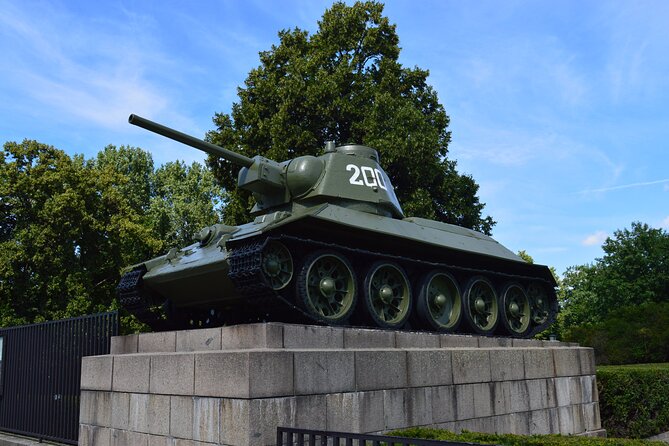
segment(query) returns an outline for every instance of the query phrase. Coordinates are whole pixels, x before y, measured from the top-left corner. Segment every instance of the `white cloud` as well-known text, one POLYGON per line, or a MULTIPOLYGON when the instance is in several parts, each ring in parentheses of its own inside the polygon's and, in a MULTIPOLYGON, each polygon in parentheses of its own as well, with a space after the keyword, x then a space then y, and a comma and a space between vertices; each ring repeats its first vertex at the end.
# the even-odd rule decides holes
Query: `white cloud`
POLYGON ((585 246, 591 246, 600 245, 607 239, 608 235, 606 232, 600 230, 590 235, 583 239, 581 243, 585 246))
POLYGON ((147 72, 158 67, 168 68, 171 62, 157 50, 146 36, 133 34, 137 31, 135 26, 109 21, 105 23, 80 21, 74 16, 62 11, 57 11, 45 6, 43 10, 28 11, 29 8, 9 7, 0 15, 0 23, 6 30, 0 32, 0 40, 6 40, 0 47, 12 68, 3 77, 13 90, 34 101, 35 106, 43 109, 48 115, 65 119, 75 118, 108 128, 117 128, 125 125, 125 120, 130 111, 153 110, 152 114, 170 108, 164 91, 147 79, 147 72))
POLYGON ((584 190, 579 193, 583 194, 605 192, 632 188, 650 186, 650 185, 665 184, 664 190, 668 190, 669 186, 669 179, 660 180, 643 182, 633 183, 615 186, 601 188, 595 189, 584 190))
POLYGON ((662 221, 661 226, 662 228, 669 229, 669 216, 668 216, 662 221))

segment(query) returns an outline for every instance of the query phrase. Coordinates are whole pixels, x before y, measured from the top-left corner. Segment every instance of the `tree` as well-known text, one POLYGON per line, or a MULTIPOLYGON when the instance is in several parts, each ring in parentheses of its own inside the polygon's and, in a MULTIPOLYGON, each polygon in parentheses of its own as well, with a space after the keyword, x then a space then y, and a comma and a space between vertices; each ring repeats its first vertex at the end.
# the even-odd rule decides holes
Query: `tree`
POLYGON ((8 142, 0 153, 0 326, 22 324, 92 313, 117 308, 115 288, 125 267, 156 256, 170 246, 192 243, 192 235, 203 227, 220 221, 218 210, 220 195, 210 171, 196 163, 189 167, 181 163, 169 163, 155 171, 150 154, 137 148, 107 146, 94 160, 86 160, 81 156, 71 157, 56 148, 33 141, 26 140, 19 144, 8 142))
POLYGON ((150 206, 148 213, 150 225, 159 239, 164 242, 164 249, 168 247, 181 247, 192 243, 194 234, 206 226, 220 222, 221 218, 219 214, 222 192, 215 184, 215 180, 210 170, 195 162, 189 167, 182 162, 178 161, 168 163, 160 167, 152 177, 153 195, 150 200, 150 206))
POLYGON ((79 156, 71 158, 62 151, 35 141, 26 140, 21 143, 5 143, 0 166, 0 200, 3 204, 2 226, 0 242, 0 295, 3 324, 27 323, 101 311, 110 308, 121 265, 134 260, 130 249, 142 254, 153 251, 152 246, 155 242, 119 186, 126 179, 110 168, 96 169, 94 164, 79 156))
POLYGON ((564 302, 564 326, 569 327, 603 321, 615 309, 654 302, 669 302, 669 233, 661 229, 654 229, 645 224, 633 222, 631 228, 615 231, 613 237, 607 238, 602 247, 605 255, 590 265, 572 266, 565 273, 561 292, 564 302))
MULTIPOLYGON (((328 139, 343 143, 361 143, 375 148, 380 152, 381 162, 391 179, 407 214, 453 223, 489 233, 494 223, 491 217, 481 215, 484 206, 477 197, 478 187, 472 177, 457 173, 455 161, 447 159, 450 134, 447 128, 449 119, 433 88, 427 84, 428 70, 404 68, 398 61, 400 50, 396 29, 383 14, 383 5, 372 0, 348 6, 339 1, 324 13, 317 32, 312 35, 297 28, 279 32, 279 44, 259 54, 261 65, 250 72, 243 87, 238 89, 239 101, 233 105, 231 114, 216 114, 214 119, 217 129, 208 133, 207 140, 250 156, 258 154, 280 161, 308 154, 315 155, 328 139)), ((208 163, 226 190, 225 221, 234 225, 249 220, 248 211, 252 206, 250 194, 235 189, 238 168, 226 161, 210 157, 208 163)))

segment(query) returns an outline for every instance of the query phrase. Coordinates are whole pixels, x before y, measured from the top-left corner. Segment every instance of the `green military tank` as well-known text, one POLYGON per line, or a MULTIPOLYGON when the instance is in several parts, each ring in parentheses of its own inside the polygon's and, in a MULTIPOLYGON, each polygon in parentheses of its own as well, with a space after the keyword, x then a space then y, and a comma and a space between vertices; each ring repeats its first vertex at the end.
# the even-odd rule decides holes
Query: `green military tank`
POLYGON ((155 330, 161 330, 262 321, 270 321, 369 326, 391 329, 409 329, 528 337, 548 327, 557 314, 556 283, 548 267, 528 263, 487 235, 463 227, 415 217, 405 218, 390 180, 380 165, 377 151, 367 146, 326 143, 323 154, 278 162, 258 156, 250 158, 198 139, 132 114, 128 122, 240 165, 238 187, 252 192, 256 202, 251 222, 237 226, 218 224, 202 229, 191 246, 170 249, 169 253, 134 266, 122 278, 117 289, 121 305, 155 330))

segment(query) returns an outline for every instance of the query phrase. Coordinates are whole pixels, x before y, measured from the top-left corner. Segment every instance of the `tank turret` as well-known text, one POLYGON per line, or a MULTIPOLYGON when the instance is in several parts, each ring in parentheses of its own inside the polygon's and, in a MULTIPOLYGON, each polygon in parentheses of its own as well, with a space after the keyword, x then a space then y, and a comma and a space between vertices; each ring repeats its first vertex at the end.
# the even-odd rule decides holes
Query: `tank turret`
POLYGON ((485 335, 502 334, 527 338, 551 325, 557 313, 556 282, 547 266, 529 264, 490 237, 470 229, 421 218, 405 218, 390 180, 380 165, 377 151, 370 147, 353 144, 338 146, 328 141, 322 153, 279 162, 259 156, 250 158, 132 114, 128 122, 239 165, 238 187, 252 192, 256 202, 251 222, 236 226, 217 224, 199 231, 192 245, 171 249, 166 254, 131 267, 117 286, 120 304, 155 330, 184 328, 266 320, 336 325, 349 324, 395 329, 410 328, 446 332, 471 332, 485 335))
POLYGON ((129 118, 130 123, 198 149, 217 157, 223 158, 240 167, 238 178, 238 187, 253 193, 256 203, 251 215, 256 216, 279 210, 292 210, 292 203, 308 205, 330 202, 365 212, 398 218, 403 218, 401 207, 396 197, 390 180, 379 164, 378 153, 372 148, 360 145, 346 145, 336 148, 333 142, 326 143, 324 154, 317 157, 309 155, 282 162, 278 162, 259 156, 251 158, 180 132, 133 114, 129 118))

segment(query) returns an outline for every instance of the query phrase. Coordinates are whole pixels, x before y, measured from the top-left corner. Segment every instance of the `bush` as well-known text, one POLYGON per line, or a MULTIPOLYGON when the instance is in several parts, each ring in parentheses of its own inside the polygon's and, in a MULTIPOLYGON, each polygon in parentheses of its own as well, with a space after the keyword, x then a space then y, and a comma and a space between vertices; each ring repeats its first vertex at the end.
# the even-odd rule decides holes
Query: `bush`
POLYGON ((603 426, 609 435, 630 438, 643 438, 655 435, 669 430, 669 364, 649 364, 645 365, 599 367, 597 371, 597 379, 600 402, 600 412, 603 426))
POLYGON ((597 364, 628 364, 669 362, 669 302, 663 303, 647 303, 636 306, 620 308, 616 310, 606 319, 601 323, 586 327, 572 327, 565 333, 564 340, 572 342, 577 342, 584 346, 592 346, 595 351, 597 364))
POLYGON ((507 446, 611 446, 615 445, 624 446, 666 446, 666 443, 654 441, 614 438, 586 437, 582 436, 542 435, 525 436, 508 434, 494 434, 478 433, 463 431, 460 435, 444 430, 421 428, 412 428, 389 433, 390 435, 413 438, 429 439, 434 440, 468 442, 482 444, 493 444, 507 446))

